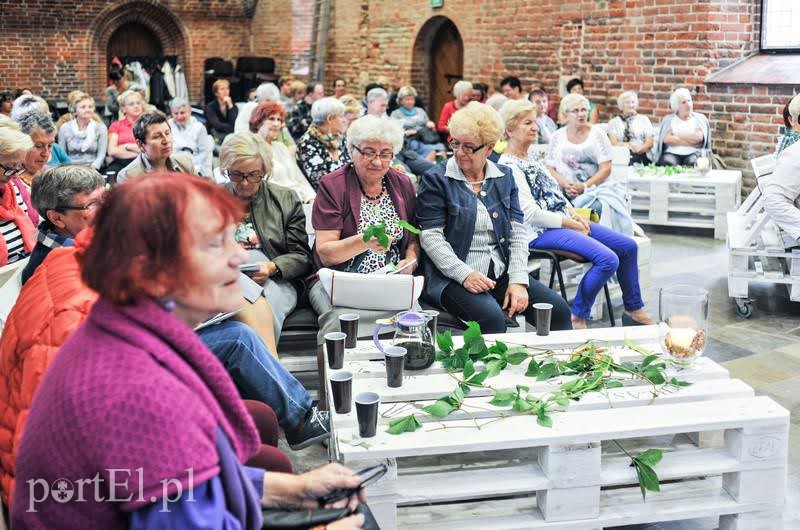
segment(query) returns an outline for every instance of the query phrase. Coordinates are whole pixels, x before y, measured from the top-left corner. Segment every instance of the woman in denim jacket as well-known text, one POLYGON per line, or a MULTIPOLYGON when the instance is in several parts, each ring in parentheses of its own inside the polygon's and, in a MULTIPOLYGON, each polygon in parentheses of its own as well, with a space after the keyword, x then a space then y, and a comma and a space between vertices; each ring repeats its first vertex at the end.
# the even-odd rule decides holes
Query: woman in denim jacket
POLYGON ((570 308, 560 296, 529 276, 527 271, 528 249, 528 236, 518 198, 518 191, 510 169, 496 165, 487 159, 502 131, 502 122, 496 111, 483 104, 472 102, 454 114, 450 121, 451 147, 455 155, 445 163, 438 165, 423 177, 417 199, 417 220, 422 230, 421 245, 427 257, 424 264, 426 282, 425 295, 429 302, 440 306, 458 318, 477 321, 485 333, 502 333, 506 331, 507 319, 521 312, 528 322, 534 323, 533 302, 546 302, 553 305, 552 329, 571 329, 570 308))

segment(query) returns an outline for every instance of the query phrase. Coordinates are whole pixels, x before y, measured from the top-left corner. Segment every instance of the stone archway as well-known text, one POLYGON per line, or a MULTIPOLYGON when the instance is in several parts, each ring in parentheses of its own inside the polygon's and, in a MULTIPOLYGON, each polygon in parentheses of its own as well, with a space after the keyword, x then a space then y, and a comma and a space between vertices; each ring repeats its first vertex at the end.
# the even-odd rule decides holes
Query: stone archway
POLYGON ((92 93, 101 94, 105 86, 107 78, 109 40, 123 26, 134 24, 144 27, 158 39, 163 55, 176 55, 189 79, 187 68, 190 63, 190 54, 188 34, 180 19, 170 10, 154 0, 143 0, 129 1, 121 0, 107 7, 99 14, 89 28, 90 40, 88 78, 92 93))
POLYGON ((435 16, 425 22, 418 32, 414 45, 412 58, 411 81, 427 105, 430 117, 436 122, 443 105, 452 98, 452 86, 463 77, 463 63, 464 51, 462 38, 458 29, 452 20, 444 16, 435 16))

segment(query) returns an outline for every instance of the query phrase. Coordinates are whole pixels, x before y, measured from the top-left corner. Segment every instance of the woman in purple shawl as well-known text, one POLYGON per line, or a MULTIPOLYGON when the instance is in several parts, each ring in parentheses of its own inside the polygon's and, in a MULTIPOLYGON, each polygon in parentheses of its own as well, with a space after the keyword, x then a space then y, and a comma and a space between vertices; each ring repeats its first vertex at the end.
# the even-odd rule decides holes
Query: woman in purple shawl
MULTIPOLYGON (((337 488, 355 488, 360 480, 351 470, 334 463, 300 475, 267 472, 242 465, 260 446, 258 433, 223 365, 192 331, 195 326, 212 315, 237 309, 242 299, 238 282, 240 265, 247 259, 234 237, 234 226, 244 211, 235 198, 209 181, 189 175, 151 174, 111 191, 97 214, 95 236, 81 258, 83 281, 100 295, 87 320, 68 339, 48 369, 32 403, 17 460, 17 486, 10 507, 12 526, 23 528, 194 528, 259 529, 262 523, 262 506, 289 509, 316 508, 318 498, 337 488)), ((361 514, 328 525, 329 529, 361 528, 361 514)), ((341 502, 354 507, 360 499, 354 497, 341 502)))

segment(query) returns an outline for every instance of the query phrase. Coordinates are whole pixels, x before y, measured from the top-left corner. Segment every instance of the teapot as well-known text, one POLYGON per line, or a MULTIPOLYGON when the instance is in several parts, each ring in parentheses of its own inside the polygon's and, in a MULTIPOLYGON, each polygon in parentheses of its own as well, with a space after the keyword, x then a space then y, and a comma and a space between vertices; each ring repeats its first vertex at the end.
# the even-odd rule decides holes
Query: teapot
POLYGON ((436 352, 428 325, 428 322, 432 317, 422 312, 414 311, 404 311, 397 314, 387 322, 377 322, 373 334, 374 343, 380 352, 384 351, 379 339, 381 332, 388 329, 395 328, 395 334, 392 340, 392 345, 405 348, 407 352, 405 357, 404 368, 408 370, 419 370, 427 368, 434 362, 436 352))

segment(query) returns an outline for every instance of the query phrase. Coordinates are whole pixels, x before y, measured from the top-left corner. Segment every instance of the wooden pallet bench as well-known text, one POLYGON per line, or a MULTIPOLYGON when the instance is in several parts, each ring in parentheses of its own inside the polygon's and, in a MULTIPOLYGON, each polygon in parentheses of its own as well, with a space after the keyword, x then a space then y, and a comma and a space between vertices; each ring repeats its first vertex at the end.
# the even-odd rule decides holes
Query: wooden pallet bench
MULTIPOLYGON (((344 368, 354 372, 353 393, 375 391, 382 397, 377 437, 359 439, 355 410, 347 415, 332 414, 331 457, 355 468, 382 460, 390 467, 386 476, 368 489, 369 503, 382 528, 445 529, 449 528, 486 529, 598 529, 613 526, 717 516, 722 529, 780 528, 786 478, 789 412, 767 397, 755 397, 752 389, 742 381, 730 378, 726 369, 706 358, 699 358, 692 368, 668 370, 669 374, 694 384, 652 398, 651 387, 629 379, 623 387, 585 396, 566 411, 552 414, 553 427, 540 427, 533 416, 516 414, 489 405, 490 391, 478 388, 469 394, 462 408, 441 421, 419 413, 423 427, 416 432, 393 435, 384 432, 390 419, 414 412, 454 389, 454 381, 438 363, 425 371, 407 372, 402 388, 387 388, 382 356, 371 343, 361 341, 356 349, 346 351, 344 368), (664 450, 664 459, 655 467, 661 481, 661 492, 649 492, 644 503, 630 459, 618 448, 614 439, 633 455, 655 446, 664 450)), ((626 337, 650 349, 657 349, 657 326, 554 332, 546 338, 527 333, 497 337, 504 341, 569 350, 591 338, 611 346, 611 354, 620 360, 639 360, 642 356, 620 346, 626 337)), ((546 393, 564 380, 537 381, 524 377, 524 366, 509 367, 496 377, 486 381, 496 389, 513 389, 518 383, 546 393)))

